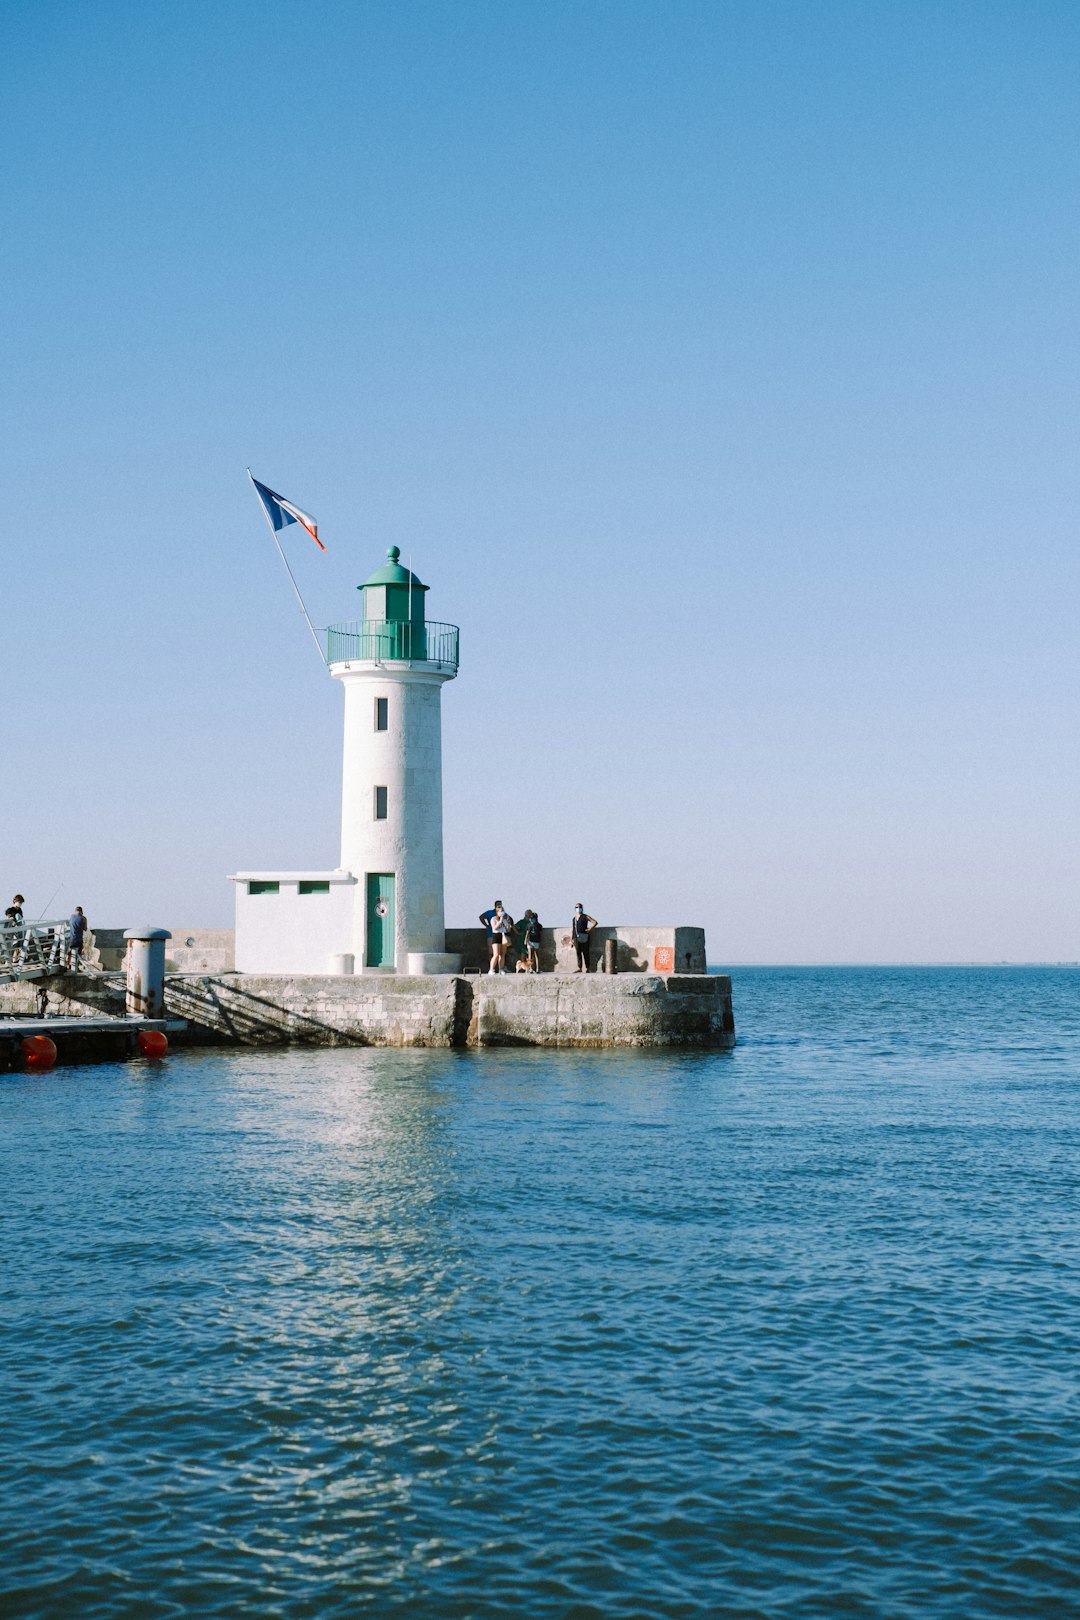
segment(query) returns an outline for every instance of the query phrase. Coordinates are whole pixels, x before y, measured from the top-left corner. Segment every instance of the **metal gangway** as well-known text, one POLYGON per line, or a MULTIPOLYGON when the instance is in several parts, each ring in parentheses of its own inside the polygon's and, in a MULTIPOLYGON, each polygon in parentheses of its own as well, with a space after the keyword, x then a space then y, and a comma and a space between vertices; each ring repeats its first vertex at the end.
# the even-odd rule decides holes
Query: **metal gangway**
POLYGON ((0 983, 44 978, 64 971, 69 957, 70 924, 66 918, 57 920, 40 920, 0 926, 0 983))

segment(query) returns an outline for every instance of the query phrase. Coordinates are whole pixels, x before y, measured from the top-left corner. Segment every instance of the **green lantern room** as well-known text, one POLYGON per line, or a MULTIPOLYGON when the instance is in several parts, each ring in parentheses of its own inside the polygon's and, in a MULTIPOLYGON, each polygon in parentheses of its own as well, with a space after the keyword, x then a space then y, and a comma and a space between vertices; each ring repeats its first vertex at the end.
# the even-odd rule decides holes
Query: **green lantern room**
POLYGON ((377 635, 381 648, 379 657, 392 659, 425 659, 427 655, 425 629, 425 596, 428 589, 410 570, 401 565, 399 548, 392 546, 387 553, 387 563, 380 568, 359 588, 363 592, 365 630, 371 635, 377 635))

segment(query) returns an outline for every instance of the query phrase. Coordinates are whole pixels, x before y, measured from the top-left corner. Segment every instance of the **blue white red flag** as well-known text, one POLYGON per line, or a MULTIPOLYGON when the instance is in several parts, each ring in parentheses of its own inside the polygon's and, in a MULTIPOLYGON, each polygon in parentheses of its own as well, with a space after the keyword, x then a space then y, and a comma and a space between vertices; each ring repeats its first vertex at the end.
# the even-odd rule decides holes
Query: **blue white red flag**
POLYGON ((309 534, 322 551, 327 550, 318 536, 316 520, 300 508, 254 478, 249 469, 248 474, 261 501, 272 529, 276 532, 294 522, 299 523, 309 534))

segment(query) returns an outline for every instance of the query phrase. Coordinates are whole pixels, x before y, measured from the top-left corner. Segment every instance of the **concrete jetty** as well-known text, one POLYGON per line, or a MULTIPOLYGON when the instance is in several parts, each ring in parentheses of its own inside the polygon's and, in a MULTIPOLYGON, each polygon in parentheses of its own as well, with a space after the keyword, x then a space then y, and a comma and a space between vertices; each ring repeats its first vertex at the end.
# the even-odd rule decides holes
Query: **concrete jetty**
MULTIPOLYGON (((705 938, 700 927, 609 926, 596 929, 593 958, 602 962, 605 942, 613 941, 617 973, 577 975, 568 931, 544 929, 540 975, 487 975, 488 953, 482 929, 447 930, 446 948, 465 963, 462 973, 407 976, 379 970, 349 975, 237 973, 232 930, 172 926, 164 948, 165 1006, 170 1016, 188 1021, 187 1032, 170 1036, 171 1044, 346 1044, 449 1047, 523 1046, 730 1047, 736 1043, 730 977, 706 973, 705 938)), ((124 929, 97 929, 93 938, 94 973, 62 976, 49 981, 49 1006, 56 1015, 123 1012, 125 981, 120 972, 127 946, 124 929)), ((0 1013, 37 1011, 32 987, 0 986, 0 1013)))
MULTIPOLYGON (((172 1045, 358 1045, 414 1047, 672 1047, 729 1048, 736 1043, 729 976, 669 973, 494 975, 463 974, 316 976, 225 974, 166 974, 164 990, 167 1013, 188 1027, 169 1038, 172 1045)), ((50 1007, 63 1018, 114 1013, 124 1006, 125 981, 118 973, 65 975, 50 982, 50 1007)), ((0 1013, 28 1016, 35 1008, 32 986, 0 986, 0 1013)), ((58 1021, 49 1017, 41 1026, 49 1034, 58 1021)))

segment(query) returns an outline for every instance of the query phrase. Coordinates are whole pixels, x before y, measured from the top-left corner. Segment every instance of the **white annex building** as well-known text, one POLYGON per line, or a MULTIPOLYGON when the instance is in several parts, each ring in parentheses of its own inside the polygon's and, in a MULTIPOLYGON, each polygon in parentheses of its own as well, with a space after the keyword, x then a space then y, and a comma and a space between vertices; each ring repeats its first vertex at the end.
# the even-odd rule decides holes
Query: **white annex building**
POLYGON ((389 972, 414 974, 459 972, 462 959, 445 952, 442 819, 441 691, 458 670, 458 628, 425 619, 426 586, 400 564, 398 548, 389 549, 387 562, 363 585, 363 619, 327 629, 326 655, 331 675, 343 683, 345 695, 340 867, 332 871, 247 871, 236 873, 236 967, 239 972, 311 975, 389 972))

